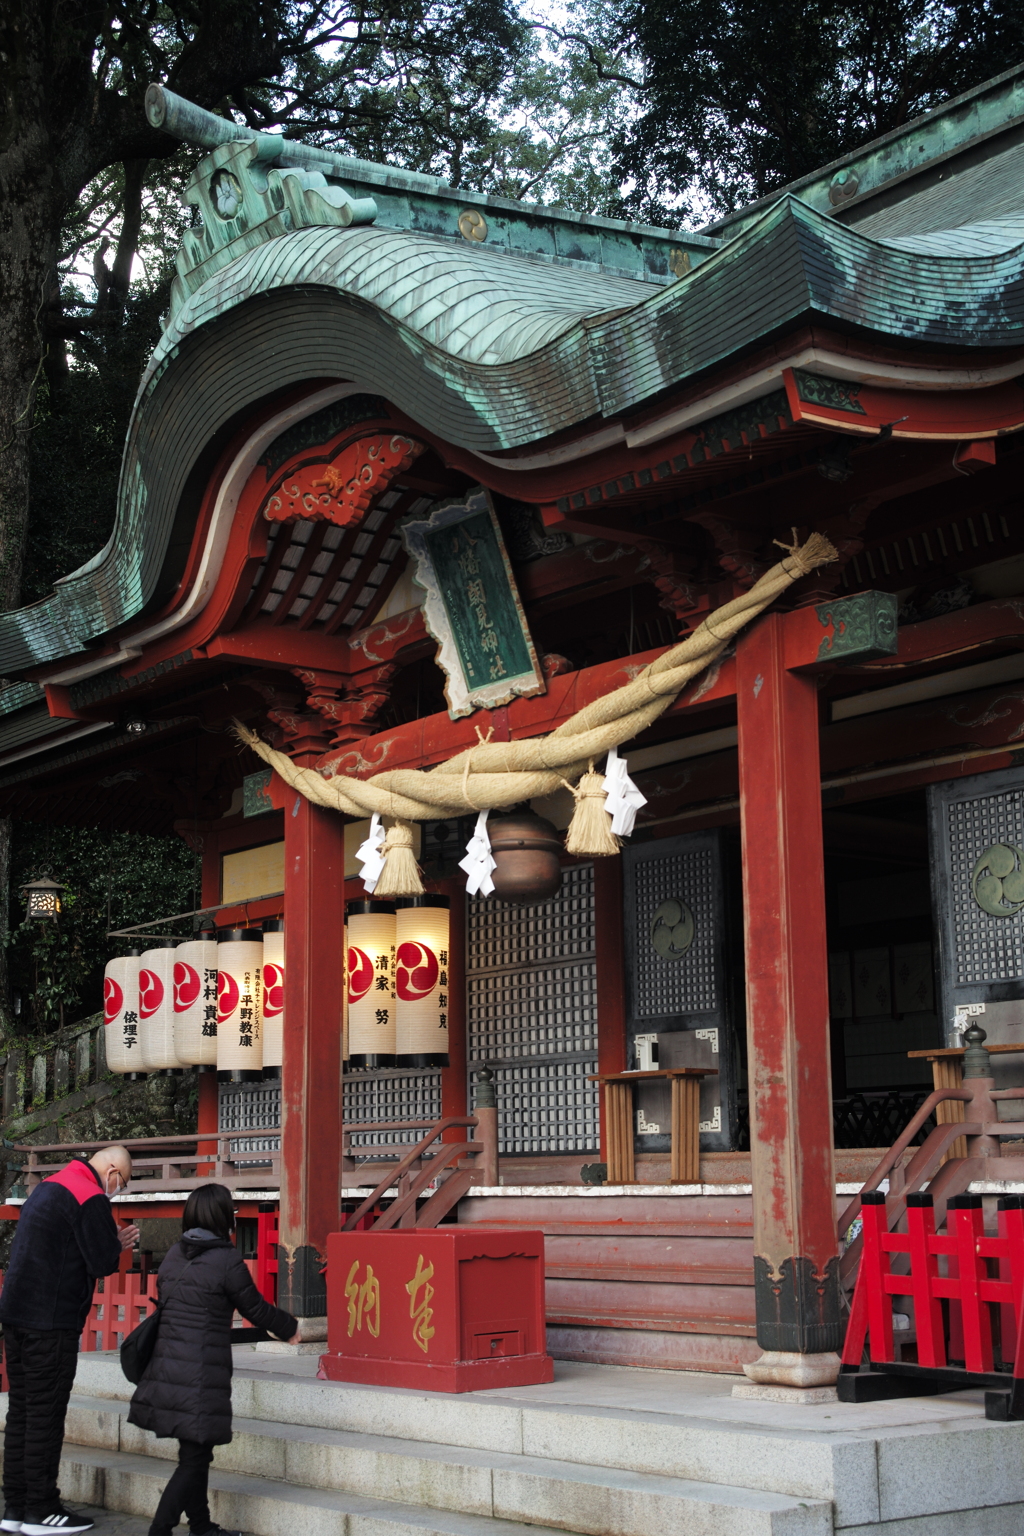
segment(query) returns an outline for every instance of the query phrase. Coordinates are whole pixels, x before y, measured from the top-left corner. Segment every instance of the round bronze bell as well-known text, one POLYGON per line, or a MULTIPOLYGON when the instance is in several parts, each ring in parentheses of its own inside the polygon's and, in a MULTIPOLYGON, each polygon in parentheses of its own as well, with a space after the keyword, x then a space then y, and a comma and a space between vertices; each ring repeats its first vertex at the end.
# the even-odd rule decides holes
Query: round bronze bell
POLYGON ((496 866, 493 872, 494 893, 499 899, 518 904, 531 904, 546 900, 559 892, 562 877, 561 864, 562 840, 556 829, 550 822, 529 810, 489 819, 487 829, 496 866))

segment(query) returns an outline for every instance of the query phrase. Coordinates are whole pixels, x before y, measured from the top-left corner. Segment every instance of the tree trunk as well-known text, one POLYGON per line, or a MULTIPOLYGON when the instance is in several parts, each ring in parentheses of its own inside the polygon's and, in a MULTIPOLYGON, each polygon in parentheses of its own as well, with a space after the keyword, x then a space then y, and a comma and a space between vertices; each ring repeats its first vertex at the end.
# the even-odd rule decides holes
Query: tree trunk
MULTIPOLYGON (((19 605, 29 501, 29 446, 37 387, 45 362, 45 307, 55 275, 58 239, 65 200, 58 182, 48 124, 51 104, 47 95, 47 72, 42 57, 38 27, 26 26, 25 11, 9 12, 3 35, 8 71, 5 83, 8 111, 0 154, 0 609, 7 610, 19 605)), ((11 822, 0 819, 0 1030, 9 1031, 12 1019, 5 938, 9 919, 9 879, 11 822)))

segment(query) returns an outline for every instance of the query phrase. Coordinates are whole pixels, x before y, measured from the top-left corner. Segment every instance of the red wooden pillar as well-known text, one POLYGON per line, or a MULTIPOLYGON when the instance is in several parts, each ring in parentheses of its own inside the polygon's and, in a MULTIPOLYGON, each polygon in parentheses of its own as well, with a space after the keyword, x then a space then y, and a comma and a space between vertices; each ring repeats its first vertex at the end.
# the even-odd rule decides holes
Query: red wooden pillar
MULTIPOLYGON (((448 1046, 449 1066, 441 1071, 442 1117, 463 1116, 472 1110, 472 1103, 467 1104, 467 927, 467 903, 464 877, 437 881, 437 889, 450 898, 450 907, 448 1046)), ((446 1136, 447 1140, 460 1141, 465 1138, 465 1130, 454 1128, 446 1136)))
POLYGON ((788 621, 803 622, 803 614, 766 616, 741 638, 737 647, 737 690, 744 902, 748 1056, 754 1203, 754 1254, 757 1339, 763 1350, 817 1354, 839 1350, 842 1336, 836 1226, 817 696, 816 679, 787 670, 784 646, 788 621))
POLYGON ((299 794, 280 786, 285 812, 285 1024, 282 1078, 282 1162, 279 1248, 279 1305, 299 1317, 326 1316, 326 1287, 321 1271, 326 1260, 326 1234, 339 1229, 342 1109, 341 1069, 342 933, 344 918, 344 820, 337 813, 317 808, 299 794))
MULTIPOLYGON (((216 1133, 219 1129, 219 1098, 217 1072, 211 1068, 209 1071, 200 1071, 198 1075, 198 1104, 197 1129, 199 1133, 216 1133)), ((215 1138, 197 1143, 197 1152, 206 1155, 217 1154, 217 1142, 215 1138)), ((215 1171, 213 1164, 208 1164, 199 1169, 204 1176, 212 1176, 215 1171)))
MULTIPOLYGON (((598 858, 594 861, 595 903, 596 979, 598 1042, 598 1073, 620 1073, 626 1067, 624 967, 623 896, 622 856, 598 858)), ((607 1131, 602 1103, 600 1151, 601 1159, 607 1159, 607 1131)))

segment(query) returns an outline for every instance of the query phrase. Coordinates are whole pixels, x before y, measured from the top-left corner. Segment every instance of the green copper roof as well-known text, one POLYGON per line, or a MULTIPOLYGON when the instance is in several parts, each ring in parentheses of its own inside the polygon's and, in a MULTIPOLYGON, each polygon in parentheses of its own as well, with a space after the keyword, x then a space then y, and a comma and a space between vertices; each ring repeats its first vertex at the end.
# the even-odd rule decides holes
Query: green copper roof
POLYGON ((678 281, 660 286, 581 271, 372 225, 308 227, 274 235, 234 256, 180 300, 143 382, 126 445, 116 526, 108 546, 43 602, 0 618, 0 676, 71 654, 138 614, 157 591, 169 545, 187 543, 195 508, 190 479, 245 411, 287 389, 313 381, 347 380, 387 399, 452 443, 485 452, 531 444, 596 417, 614 417, 789 327, 821 318, 869 333, 882 341, 956 348, 1024 347, 1024 249, 953 259, 883 245, 787 196, 678 281))
POLYGON ((902 205, 906 199, 916 204, 922 193, 959 169, 955 164, 957 156, 985 157, 988 142, 1017 128, 1024 120, 1024 64, 1019 64, 989 80, 780 190, 707 226, 703 233, 729 239, 749 227, 780 194, 797 196, 810 207, 862 227, 861 220, 873 217, 879 204, 902 205))
POLYGON ((146 378, 187 335, 239 303, 276 288, 313 284, 334 289, 385 313, 431 345, 467 363, 495 365, 517 361, 556 340, 582 317, 634 306, 661 288, 637 281, 559 267, 510 256, 463 241, 457 244, 408 231, 355 225, 348 229, 308 228, 270 240, 226 265, 177 307, 153 356, 146 378))

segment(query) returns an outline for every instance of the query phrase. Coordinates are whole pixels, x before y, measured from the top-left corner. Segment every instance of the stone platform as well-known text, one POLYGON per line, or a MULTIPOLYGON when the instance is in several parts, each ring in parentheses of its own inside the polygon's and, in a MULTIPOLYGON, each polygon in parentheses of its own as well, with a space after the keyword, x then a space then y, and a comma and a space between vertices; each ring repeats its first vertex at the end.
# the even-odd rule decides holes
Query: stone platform
MULTIPOLYGON (((1015 1536, 1024 1526, 1024 1425, 988 1423, 977 1392, 860 1406, 779 1404, 731 1397, 735 1377, 560 1363, 551 1384, 450 1396, 317 1381, 317 1358, 267 1356, 249 1347, 236 1350, 235 1439, 217 1452, 211 1479, 214 1519, 259 1536, 526 1536, 557 1529, 587 1536, 930 1536, 1015 1536)), ((137 1536, 121 1517, 151 1515, 178 1447, 132 1428, 126 1418, 130 1390, 114 1355, 82 1354, 69 1418, 61 1485, 67 1499, 106 1509, 97 1536, 137 1536)))

